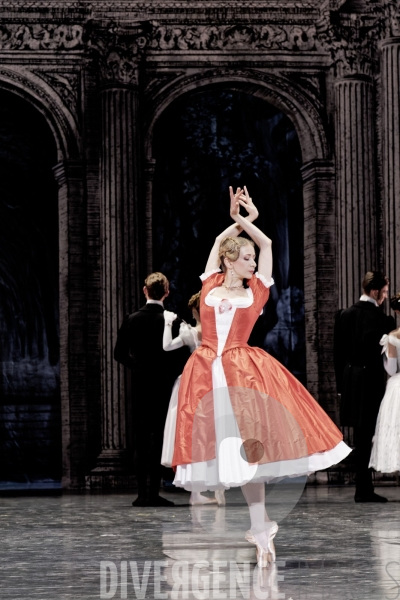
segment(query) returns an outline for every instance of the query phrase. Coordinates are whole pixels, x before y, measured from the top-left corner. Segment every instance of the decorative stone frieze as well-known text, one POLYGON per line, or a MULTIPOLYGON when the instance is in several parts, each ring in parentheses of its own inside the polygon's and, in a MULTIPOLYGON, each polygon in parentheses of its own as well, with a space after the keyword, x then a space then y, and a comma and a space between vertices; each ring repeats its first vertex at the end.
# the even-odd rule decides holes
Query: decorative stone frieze
MULTIPOLYGON (((89 6, 93 10, 105 12, 125 10, 153 10, 166 9, 172 11, 181 9, 188 10, 188 0, 162 0, 155 2, 151 0, 110 0, 104 1, 96 0, 92 1, 86 0, 77 1, 59 0, 38 0, 34 1, 20 0, 0 0, 0 9, 2 6, 9 7, 11 1, 15 8, 34 9, 32 10, 45 8, 79 10, 89 6)), ((311 0, 266 0, 260 5, 260 1, 249 0, 245 5, 246 10, 251 9, 259 10, 264 9, 281 11, 286 10, 296 11, 300 14, 307 11, 315 11, 315 2, 311 0)), ((202 10, 207 10, 215 8, 232 8, 232 0, 194 0, 192 6, 202 10)), ((244 5, 238 5, 239 10, 244 5)), ((346 0, 338 0, 342 2, 346 0)))
POLYGON ((79 50, 83 48, 83 27, 79 24, 55 24, 51 23, 43 24, 6 23, 4 22, 0 24, 0 51, 5 50, 65 50, 79 50))
POLYGON ((191 50, 204 50, 208 51, 223 50, 255 50, 266 51, 270 50, 293 51, 302 51, 306 52, 320 50, 321 46, 317 38, 315 26, 298 24, 299 25, 267 24, 262 25, 244 24, 237 24, 229 26, 222 25, 210 25, 182 26, 178 24, 172 26, 160 25, 153 23, 154 27, 149 44, 149 48, 163 51, 168 50, 186 51, 191 50))

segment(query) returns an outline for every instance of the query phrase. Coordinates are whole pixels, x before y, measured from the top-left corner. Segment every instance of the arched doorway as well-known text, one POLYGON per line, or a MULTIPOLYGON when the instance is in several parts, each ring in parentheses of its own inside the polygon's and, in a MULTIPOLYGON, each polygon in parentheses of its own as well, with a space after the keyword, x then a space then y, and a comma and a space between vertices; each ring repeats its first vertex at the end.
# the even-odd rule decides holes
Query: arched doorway
POLYGON ((164 272, 170 278, 172 291, 168 306, 185 316, 187 299, 201 287, 198 276, 203 270, 209 250, 216 235, 230 224, 229 212, 228 185, 247 185, 260 211, 258 224, 273 240, 275 285, 271 290, 271 298, 259 323, 256 343, 267 349, 304 382, 306 378, 305 351, 304 298, 304 223, 301 168, 302 162, 300 145, 293 123, 278 109, 261 99, 239 91, 230 91, 221 86, 216 85, 185 95, 171 104, 160 117, 155 128, 153 153, 156 163, 153 185, 153 268, 164 272))
POLYGON ((0 374, 0 437, 1 453, 0 480, 21 483, 48 480, 61 480, 61 427, 59 369, 58 262, 58 212, 57 189, 52 170, 57 160, 57 149, 53 135, 44 117, 26 101, 10 92, 0 91, 0 98, 0 374))

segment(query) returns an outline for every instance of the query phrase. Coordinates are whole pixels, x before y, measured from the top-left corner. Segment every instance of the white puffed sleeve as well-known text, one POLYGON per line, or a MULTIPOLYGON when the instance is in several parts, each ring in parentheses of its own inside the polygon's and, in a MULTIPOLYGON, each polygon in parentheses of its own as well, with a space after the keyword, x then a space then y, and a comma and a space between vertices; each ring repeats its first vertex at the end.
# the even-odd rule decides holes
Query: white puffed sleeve
MULTIPOLYGON (((382 347, 382 354, 384 354, 383 361, 384 359, 384 367, 389 376, 393 376, 397 371, 397 357, 389 357, 389 343, 392 343, 394 336, 390 336, 386 334, 381 337, 380 344, 382 347)), ((392 344, 396 346, 398 344, 392 344)))
POLYGON ((272 278, 268 281, 265 276, 257 272, 256 271, 255 275, 264 285, 266 288, 270 288, 275 283, 273 278, 271 277, 272 278))
POLYGON ((202 282, 203 282, 207 279, 212 275, 216 274, 221 273, 221 269, 219 268, 212 270, 204 273, 199 276, 202 282))
POLYGON ((382 351, 381 353, 386 355, 387 358, 388 354, 388 350, 389 340, 389 336, 386 334, 384 334, 380 340, 380 342, 379 342, 382 347, 382 351))

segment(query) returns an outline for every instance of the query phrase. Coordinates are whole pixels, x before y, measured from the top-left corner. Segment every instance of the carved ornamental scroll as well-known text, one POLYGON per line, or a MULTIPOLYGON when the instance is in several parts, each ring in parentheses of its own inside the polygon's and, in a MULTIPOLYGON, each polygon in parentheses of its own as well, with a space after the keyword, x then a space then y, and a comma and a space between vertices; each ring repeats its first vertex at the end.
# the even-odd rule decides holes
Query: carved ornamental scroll
MULTIPOLYGON (((321 50, 321 45, 314 25, 289 25, 273 23, 264 25, 238 24, 224 26, 215 24, 190 26, 174 25, 168 26, 153 22, 146 22, 125 31, 115 25, 110 25, 102 30, 100 26, 96 27, 96 35, 93 35, 94 27, 89 25, 89 35, 84 35, 83 25, 77 24, 0 24, 0 50, 81 50, 87 47, 97 47, 103 54, 113 46, 117 49, 118 58, 126 65, 121 65, 121 77, 129 79, 129 63, 135 62, 137 54, 148 44, 149 48, 155 50, 176 50, 180 51, 195 50, 207 51, 224 50, 271 50, 309 52, 321 50)), ((116 69, 111 65, 114 61, 111 57, 106 71, 110 69, 115 77, 116 69)))
POLYGON ((167 26, 152 22, 153 30, 149 44, 149 48, 157 50, 179 50, 183 51, 192 50, 251 50, 315 51, 321 48, 316 35, 316 28, 312 25, 286 25, 280 24, 252 25, 240 25, 236 24, 228 27, 219 25, 176 26, 167 26))
POLYGON ((4 23, 0 25, 0 50, 79 50, 83 48, 83 29, 82 25, 76 24, 16 24, 4 23))

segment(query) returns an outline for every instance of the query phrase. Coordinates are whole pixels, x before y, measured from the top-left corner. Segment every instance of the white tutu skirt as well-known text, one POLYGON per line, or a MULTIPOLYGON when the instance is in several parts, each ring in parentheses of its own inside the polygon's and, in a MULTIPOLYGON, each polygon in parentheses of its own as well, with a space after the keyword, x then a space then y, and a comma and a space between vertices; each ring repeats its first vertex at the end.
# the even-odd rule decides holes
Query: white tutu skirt
POLYGON ((385 394, 381 404, 377 420, 375 435, 373 439, 373 446, 369 466, 382 473, 393 473, 400 470, 400 373, 397 373, 388 380, 385 394))
MULTIPOLYGON (((226 489, 243 485, 249 482, 275 482, 288 477, 298 477, 308 475, 316 471, 324 469, 343 460, 352 450, 342 441, 329 451, 314 454, 300 458, 263 464, 248 464, 242 449, 243 443, 231 402, 220 355, 213 361, 212 372, 214 395, 214 410, 217 456, 213 460, 182 465, 177 466, 174 485, 190 491, 199 492, 209 490, 226 489)), ((173 414, 172 402, 174 394, 172 394, 168 417, 171 423, 166 425, 166 431, 164 435, 165 455, 167 459, 167 446, 169 437, 172 432, 175 438, 175 430, 172 426, 172 419, 175 414, 176 425, 176 406, 173 414)))

